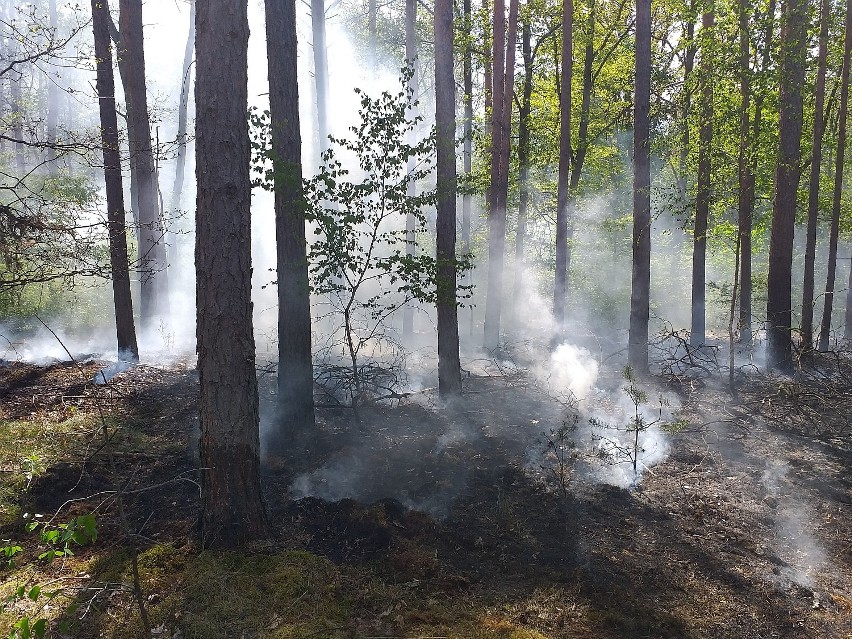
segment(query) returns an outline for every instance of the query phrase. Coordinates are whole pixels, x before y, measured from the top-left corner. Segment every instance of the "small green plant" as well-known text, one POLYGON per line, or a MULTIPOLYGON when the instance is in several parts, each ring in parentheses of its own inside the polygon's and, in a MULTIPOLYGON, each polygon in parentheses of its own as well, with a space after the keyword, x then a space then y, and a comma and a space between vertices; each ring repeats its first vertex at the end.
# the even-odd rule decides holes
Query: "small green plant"
POLYGON ((579 414, 572 413, 565 418, 560 426, 545 433, 545 439, 544 462, 541 467, 556 486, 563 498, 567 497, 573 473, 574 466, 579 454, 574 436, 579 422, 579 414))
POLYGON ((623 389, 633 405, 633 413, 626 424, 622 426, 610 424, 598 418, 589 418, 590 425, 602 431, 616 431, 612 437, 599 433, 593 433, 593 438, 600 443, 600 455, 616 463, 629 463, 632 469, 634 484, 639 478, 639 463, 642 454, 646 452, 641 440, 641 434, 656 425, 668 432, 677 432, 684 427, 686 421, 680 419, 669 422, 663 421, 663 410, 669 406, 669 401, 659 395, 656 410, 658 417, 654 419, 648 419, 643 412, 642 407, 649 402, 648 394, 638 385, 633 369, 629 366, 623 370, 623 377, 627 384, 623 389), (627 433, 627 442, 619 438, 617 433, 627 433))
MULTIPOLYGON (((58 557, 73 556, 72 545, 84 546, 95 542, 98 536, 95 516, 87 513, 54 527, 45 522, 40 521, 41 515, 32 516, 25 528, 30 532, 38 531, 40 542, 48 548, 37 556, 40 561, 49 562, 58 557)), ((9 607, 19 602, 29 601, 37 604, 36 611, 22 616, 13 624, 9 639, 42 639, 46 636, 48 620, 39 616, 51 600, 62 594, 63 588, 49 591, 37 584, 19 586, 0 607, 0 611, 4 611, 9 607)), ((0 554, 11 567, 15 555, 23 551, 22 547, 8 543, 0 549, 0 554)), ((67 630, 67 623, 62 623, 59 630, 63 635, 67 630)))
POLYGON ((5 566, 10 568, 15 566, 15 556, 22 552, 23 548, 9 540, 4 540, 4 545, 0 546, 0 560, 5 566))

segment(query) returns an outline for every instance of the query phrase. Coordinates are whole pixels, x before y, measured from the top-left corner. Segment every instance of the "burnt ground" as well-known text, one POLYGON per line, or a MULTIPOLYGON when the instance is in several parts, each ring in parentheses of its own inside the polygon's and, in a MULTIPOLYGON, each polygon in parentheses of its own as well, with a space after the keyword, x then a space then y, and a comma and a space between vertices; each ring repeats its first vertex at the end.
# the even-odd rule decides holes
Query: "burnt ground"
MULTIPOLYGON (((301 633, 281 630, 313 591, 301 586, 276 604, 216 636, 471 637, 852 638, 852 385, 845 360, 832 374, 777 378, 752 375, 742 381, 738 397, 694 379, 655 378, 642 385, 679 394, 689 427, 669 437, 670 454, 630 490, 590 481, 581 458, 569 470, 567 491, 560 490, 546 435, 564 419, 563 408, 520 374, 473 375, 465 380, 465 398, 441 408, 425 393, 389 406, 362 406, 358 419, 347 410, 320 410, 318 433, 308 441, 293 442, 287 454, 264 458, 263 481, 274 537, 250 552, 264 558, 297 548, 332 561, 337 598, 346 602, 336 621, 301 633)), ((206 636, 192 625, 193 598, 173 593, 199 554, 193 534, 199 506, 195 371, 180 366, 167 369, 139 366, 98 387, 89 383, 99 364, 39 366, 17 363, 0 367, 1 423, 24 422, 49 426, 84 414, 91 417, 64 435, 61 448, 19 495, 20 512, 63 513, 64 518, 96 509, 101 537, 95 546, 78 549, 78 572, 89 586, 110 580, 104 554, 126 556, 127 544, 110 489, 123 486, 129 522, 141 549, 178 548, 185 558, 150 567, 146 595, 160 636, 206 636), (106 445, 100 415, 107 423, 106 445)), ((130 594, 77 597, 90 603, 74 636, 134 636, 130 594)), ((23 539, 21 521, 6 521, 0 538, 23 539)), ((316 609, 300 613, 305 624, 333 613, 316 609)))

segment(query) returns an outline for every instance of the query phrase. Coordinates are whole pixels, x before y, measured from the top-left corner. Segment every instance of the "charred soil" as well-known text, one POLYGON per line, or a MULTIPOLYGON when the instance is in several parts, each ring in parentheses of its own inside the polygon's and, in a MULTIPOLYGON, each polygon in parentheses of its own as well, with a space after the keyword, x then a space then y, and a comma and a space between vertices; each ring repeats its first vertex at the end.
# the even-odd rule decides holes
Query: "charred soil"
MULTIPOLYGON (((317 432, 294 443, 286 454, 264 458, 263 483, 274 536, 265 543, 235 552, 200 552, 193 537, 199 507, 197 441, 197 378, 193 369, 137 366, 104 385, 91 384, 99 363, 38 366, 14 362, 0 367, 4 517, 1 537, 25 548, 1 574, 4 594, 21 584, 63 579, 71 584, 49 619, 53 623, 64 615, 73 621, 74 636, 137 636, 141 631, 130 593, 118 585, 128 580, 127 538, 118 522, 113 490, 125 493, 129 524, 142 550, 140 565, 147 604, 158 637, 495 637, 852 638, 852 388, 845 359, 831 374, 778 378, 751 375, 742 382, 737 398, 722 390, 659 377, 642 384, 679 393, 689 426, 668 439, 669 455, 629 490, 594 481, 580 462, 567 469, 566 491, 555 482, 547 435, 565 418, 565 408, 519 374, 473 375, 465 380, 465 396, 445 406, 424 393, 387 405, 363 405, 356 416, 345 410, 320 410, 317 432), (95 510, 100 538, 60 563, 40 564, 38 539, 23 529, 23 513, 58 514, 57 521, 95 510), (117 462, 118 477, 105 458, 107 447, 117 462)), ((9 622, 28 611, 22 602, 7 608, 9 622)))

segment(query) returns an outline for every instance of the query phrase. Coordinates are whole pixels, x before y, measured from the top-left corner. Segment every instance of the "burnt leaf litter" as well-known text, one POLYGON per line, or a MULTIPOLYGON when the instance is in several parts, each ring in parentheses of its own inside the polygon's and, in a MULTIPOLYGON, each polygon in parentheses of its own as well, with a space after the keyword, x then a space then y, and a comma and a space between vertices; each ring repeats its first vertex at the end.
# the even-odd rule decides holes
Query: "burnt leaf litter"
MULTIPOLYGON (((141 636, 130 593, 108 585, 128 578, 126 543, 110 491, 123 487, 129 523, 141 547, 140 567, 155 636, 326 637, 471 637, 852 638, 852 424, 852 362, 840 357, 831 376, 805 372, 787 379, 752 374, 742 379, 736 398, 710 380, 665 374, 642 382, 650 390, 678 394, 687 427, 668 437, 669 455, 628 489, 591 480, 586 461, 575 459, 562 491, 554 478, 548 428, 558 428, 564 408, 516 375, 472 375, 465 378, 465 397, 440 408, 428 392, 359 407, 357 420, 349 410, 319 409, 317 433, 293 440, 289 450, 262 458, 264 495, 273 532, 271 538, 247 550, 217 555, 200 551, 194 534, 199 505, 197 374, 190 366, 137 366, 96 387, 92 381, 100 363, 35 365, 8 361, 0 369, 4 447, 2 465, 4 509, 2 536, 26 548, 16 563, 34 570, 25 576, 8 567, 1 574, 4 591, 14 580, 67 579, 74 588, 57 605, 51 624, 64 615, 73 619, 74 636, 141 636), (24 513, 57 513, 64 519, 95 511, 100 538, 63 563, 39 568, 37 543, 22 530, 24 513), (32 442, 44 443, 41 451, 28 476, 22 451, 32 442), (105 458, 101 414, 107 422, 118 478, 105 458)), ((274 377, 261 377, 262 403, 274 402, 274 377)))

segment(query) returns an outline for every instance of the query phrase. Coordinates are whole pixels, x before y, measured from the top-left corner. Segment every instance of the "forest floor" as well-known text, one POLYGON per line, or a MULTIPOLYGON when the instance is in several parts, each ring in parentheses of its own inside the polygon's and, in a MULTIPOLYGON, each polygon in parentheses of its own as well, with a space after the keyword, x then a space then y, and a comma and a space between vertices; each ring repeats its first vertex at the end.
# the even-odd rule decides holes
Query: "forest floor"
MULTIPOLYGON (((581 460, 560 468, 552 435, 565 418, 564 407, 542 392, 521 370, 479 370, 464 379, 465 397, 439 409, 428 392, 388 405, 363 405, 357 421, 349 410, 320 409, 317 435, 308 442, 292 442, 286 457, 266 456, 262 479, 272 527, 271 539, 237 551, 200 551, 193 532, 199 508, 197 444, 197 374, 187 366, 137 366, 101 386, 90 382, 103 363, 36 365, 5 361, 0 373, 0 598, 10 598, 0 619, 0 633, 8 634, 16 621, 46 619, 50 637, 142 637, 138 600, 144 602, 154 637, 505 638, 851 638, 852 627, 852 362, 840 357, 830 374, 775 378, 752 373, 741 381, 739 395, 686 376, 643 380, 645 391, 675 394, 689 426, 667 437, 668 455, 630 489, 594 481, 581 460), (24 526, 25 513, 38 513, 48 529, 94 511, 98 533, 93 543, 71 544, 72 555, 38 559, 51 545, 24 526), (138 546, 139 592, 133 593, 132 545, 138 546)), ((600 383, 617 390, 623 385, 616 371, 602 372, 600 383)), ((267 401, 275 382, 266 376, 261 381, 267 401)))

